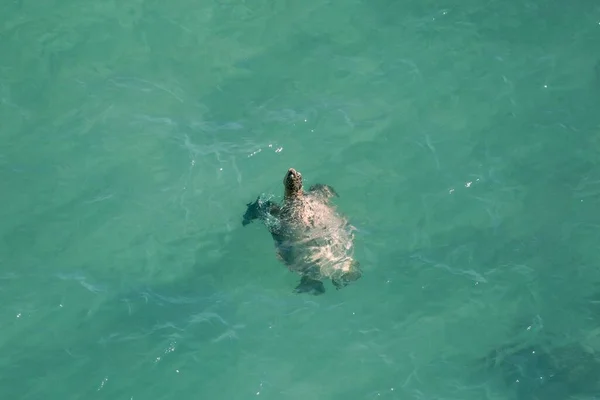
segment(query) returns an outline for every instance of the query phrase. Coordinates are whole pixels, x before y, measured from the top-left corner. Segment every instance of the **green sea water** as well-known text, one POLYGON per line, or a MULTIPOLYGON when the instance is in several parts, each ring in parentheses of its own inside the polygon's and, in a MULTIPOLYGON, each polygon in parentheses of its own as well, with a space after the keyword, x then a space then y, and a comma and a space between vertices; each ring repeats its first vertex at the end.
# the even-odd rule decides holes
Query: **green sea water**
POLYGON ((0 399, 153 399, 540 399, 600 399, 600 4, 595 1, 356 0, 338 1, 157 1, 3 0, 0 25, 0 399), (362 279, 339 291, 326 282, 326 293, 318 297, 291 293, 299 279, 277 260, 270 234, 260 223, 241 226, 246 204, 262 194, 282 196, 282 178, 290 166, 301 171, 307 184, 328 183, 338 191, 337 206, 356 227, 355 255, 363 267, 362 279))

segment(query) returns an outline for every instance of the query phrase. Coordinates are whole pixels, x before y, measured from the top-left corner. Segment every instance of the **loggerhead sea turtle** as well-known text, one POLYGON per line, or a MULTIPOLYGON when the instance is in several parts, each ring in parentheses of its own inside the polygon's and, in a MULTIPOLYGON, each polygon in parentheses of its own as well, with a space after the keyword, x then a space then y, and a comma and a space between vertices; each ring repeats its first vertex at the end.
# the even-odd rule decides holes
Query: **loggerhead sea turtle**
POLYGON ((330 202, 331 197, 339 196, 331 186, 322 184, 315 184, 305 193, 301 173, 290 167, 283 180, 284 190, 284 199, 280 205, 269 200, 263 202, 259 197, 255 202, 247 204, 247 209, 242 222, 244 226, 256 219, 262 220, 269 230, 275 243, 277 257, 292 271, 301 275, 301 281, 294 291, 298 293, 309 292, 313 294, 323 294, 325 290, 322 279, 329 278, 338 290, 362 276, 359 262, 353 259, 353 228, 343 216, 338 213, 330 202))

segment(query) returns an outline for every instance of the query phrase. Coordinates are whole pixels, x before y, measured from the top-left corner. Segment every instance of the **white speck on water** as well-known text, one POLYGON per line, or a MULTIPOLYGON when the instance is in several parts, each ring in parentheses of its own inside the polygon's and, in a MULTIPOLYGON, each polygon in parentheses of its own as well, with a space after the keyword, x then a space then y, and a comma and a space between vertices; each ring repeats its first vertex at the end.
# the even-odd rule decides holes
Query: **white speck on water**
POLYGON ((220 168, 220 171, 223 171, 223 168, 220 168))
POLYGON ((21 313, 19 313, 19 315, 18 313, 16 317, 19 318, 21 317, 21 313))
MULTIPOLYGON (((255 151, 248 155, 248 157, 251 157, 262 151, 262 149, 257 149, 259 150, 255 151)), ((268 146, 271 147, 271 145, 268 146)))
POLYGON ((469 188, 471 186, 472 182, 467 182, 465 185, 465 187, 469 188))
POLYGON ((99 391, 103 388, 105 384, 108 380, 108 377, 105 377, 101 383, 98 389, 97 390, 99 391))
POLYGON ((451 188, 449 191, 449 194, 452 194, 453 193, 455 189, 451 188))

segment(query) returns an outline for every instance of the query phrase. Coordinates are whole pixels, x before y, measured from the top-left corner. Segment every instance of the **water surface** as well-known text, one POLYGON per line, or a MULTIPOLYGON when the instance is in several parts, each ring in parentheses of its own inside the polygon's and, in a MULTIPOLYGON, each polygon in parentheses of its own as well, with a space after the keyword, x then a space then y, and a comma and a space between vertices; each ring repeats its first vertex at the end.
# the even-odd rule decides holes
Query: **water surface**
POLYGON ((591 398, 600 391, 593 379, 600 371, 599 201, 600 101, 600 6, 590 0, 567 5, 554 1, 349 1, 229 2, 78 1, 38 2, 10 0, 0 18, 0 281, 0 395, 12 399, 247 399, 543 399, 591 398), (307 183, 330 183, 340 195, 336 205, 357 227, 356 254, 365 271, 362 280, 338 292, 328 283, 326 295, 317 297, 293 295, 298 278, 277 262, 269 234, 259 223, 241 227, 245 204, 263 193, 281 196, 281 179, 290 166, 301 171, 307 183))

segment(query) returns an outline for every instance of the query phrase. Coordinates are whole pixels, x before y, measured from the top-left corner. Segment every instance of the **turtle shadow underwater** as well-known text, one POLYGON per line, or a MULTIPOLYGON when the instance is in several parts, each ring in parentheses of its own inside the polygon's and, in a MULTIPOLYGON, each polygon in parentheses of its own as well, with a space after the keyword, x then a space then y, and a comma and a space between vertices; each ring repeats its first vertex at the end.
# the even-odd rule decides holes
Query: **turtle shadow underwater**
POLYGON ((329 279, 338 290, 359 279, 362 275, 360 264, 354 257, 354 228, 345 216, 339 213, 332 202, 332 198, 340 196, 331 185, 319 183, 313 184, 308 190, 304 189, 302 173, 290 167, 283 178, 283 201, 279 203, 258 196, 256 200, 247 204, 247 209, 242 218, 242 225, 246 226, 256 220, 262 221, 274 241, 276 258, 290 270, 301 276, 300 281, 293 291, 296 293, 307 293, 318 295, 325 293, 324 279, 329 279))
POLYGON ((563 335, 553 335, 547 332, 541 332, 540 337, 536 336, 527 341, 514 335, 509 341, 497 346, 484 356, 475 361, 481 372, 487 373, 495 373, 506 390, 517 400, 534 399, 560 400, 580 396, 595 398, 600 391, 600 387, 597 378, 600 373, 600 359, 594 349, 587 345, 581 337, 567 337, 563 335))
MULTIPOLYGON (((479 310, 487 312, 485 318, 476 317, 482 322, 469 321, 468 329, 483 336, 493 319, 518 320, 517 326, 504 328, 504 332, 489 333, 493 339, 464 343, 466 347, 443 361, 466 367, 468 372, 461 377, 475 386, 498 389, 508 397, 520 400, 533 399, 560 400, 571 398, 595 398, 600 391, 597 377, 600 373, 599 341, 600 335, 596 332, 582 334, 586 327, 574 325, 578 317, 564 319, 556 316, 558 312, 551 302, 553 275, 559 266, 568 263, 577 265, 586 263, 585 256, 573 251, 552 234, 542 231, 525 232, 518 236, 506 227, 481 229, 467 227, 432 236, 430 246, 397 254, 397 258, 405 260, 408 266, 412 260, 414 267, 404 269, 403 280, 414 280, 414 275, 425 268, 433 268, 443 264, 456 273, 463 266, 473 266, 478 275, 489 281, 487 294, 494 290, 505 294, 501 297, 514 299, 500 310, 487 305, 479 310), (497 266, 528 265, 532 267, 526 276, 519 268, 497 268, 497 266), (543 324, 537 322, 541 314, 548 315, 543 324), (483 354, 472 355, 473 348, 483 350, 483 354), (553 251, 542 251, 549 242, 553 251)), ((483 296, 481 285, 461 290, 441 284, 434 289, 446 297, 446 304, 454 304, 461 296, 463 304, 476 295, 483 296), (454 299, 452 293, 459 293, 454 299)), ((593 311, 580 308, 585 302, 560 299, 563 308, 560 313, 573 314, 593 311)), ((419 294, 407 302, 424 306, 430 300, 419 294)), ((561 277, 562 284, 569 282, 566 277, 561 277)))

